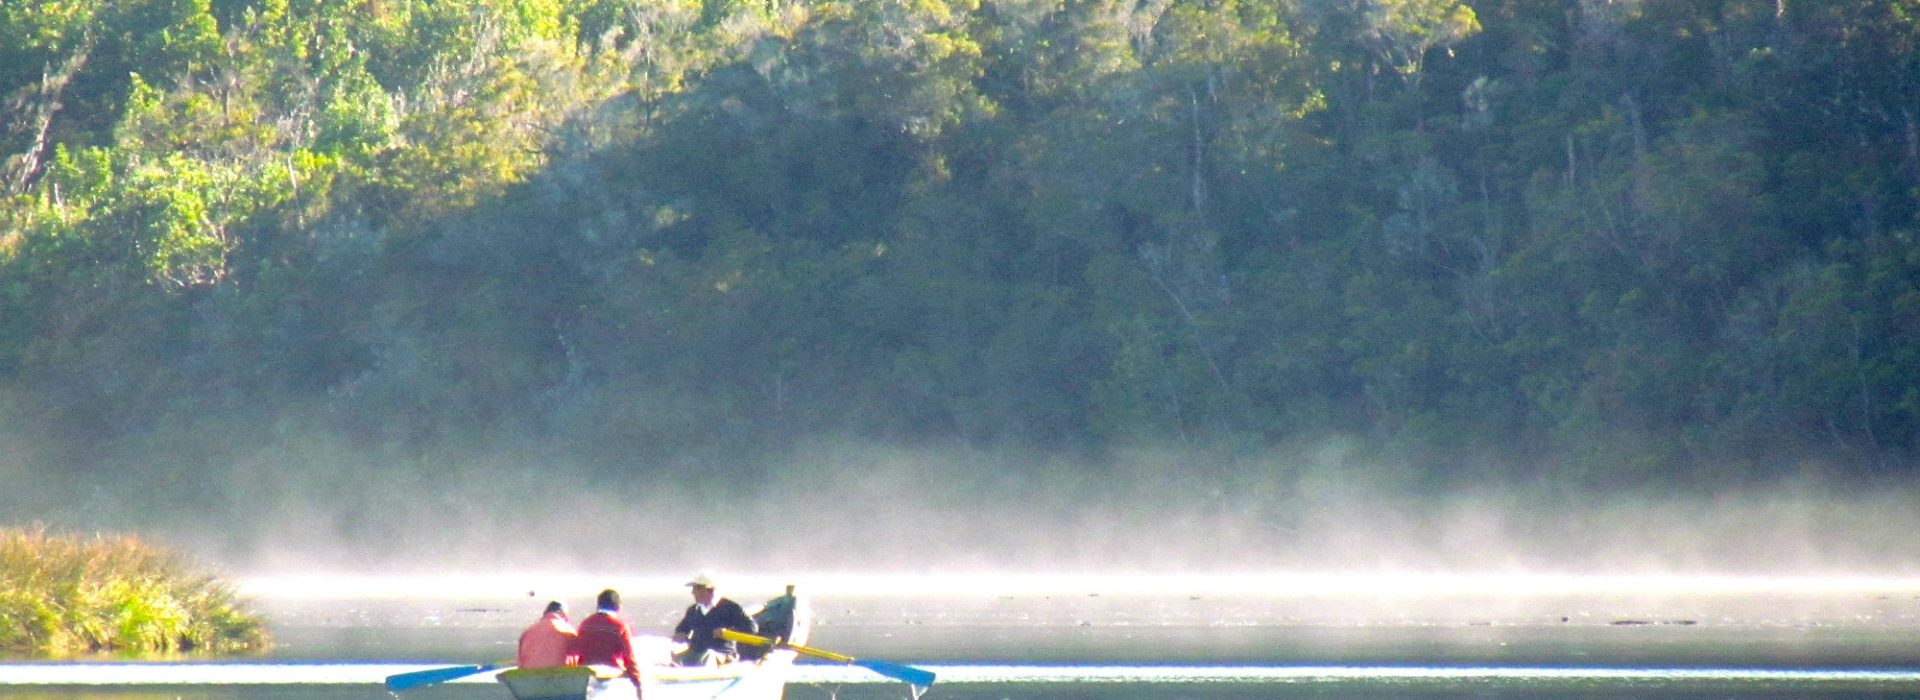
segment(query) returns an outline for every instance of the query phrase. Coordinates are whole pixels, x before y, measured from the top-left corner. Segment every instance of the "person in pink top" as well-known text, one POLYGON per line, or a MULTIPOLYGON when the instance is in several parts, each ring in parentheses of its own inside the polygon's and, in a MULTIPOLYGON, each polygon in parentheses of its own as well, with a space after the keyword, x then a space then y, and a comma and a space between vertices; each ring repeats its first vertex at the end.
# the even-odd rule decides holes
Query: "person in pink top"
POLYGON ((541 618, 526 629, 519 638, 517 664, 521 668, 528 669, 578 665, 578 657, 574 650, 578 633, 566 614, 565 605, 554 600, 548 604, 541 618))

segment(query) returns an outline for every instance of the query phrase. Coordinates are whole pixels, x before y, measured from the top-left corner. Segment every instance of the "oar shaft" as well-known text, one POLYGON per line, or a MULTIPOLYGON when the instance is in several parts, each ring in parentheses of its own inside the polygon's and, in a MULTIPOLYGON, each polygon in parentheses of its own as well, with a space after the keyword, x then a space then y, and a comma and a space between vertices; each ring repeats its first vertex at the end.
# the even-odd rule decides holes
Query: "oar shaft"
POLYGON ((842 663, 853 663, 857 660, 852 657, 832 652, 804 646, 791 644, 787 646, 798 652, 819 658, 830 660, 842 663))
POLYGON ((771 638, 742 632, 727 628, 721 628, 716 631, 724 639, 731 641, 759 646, 771 646, 775 643, 771 638))
MULTIPOLYGON (((840 663, 860 665, 883 675, 907 682, 917 687, 927 687, 933 684, 936 676, 932 672, 904 665, 880 661, 861 660, 837 653, 800 645, 789 644, 785 646, 799 653, 840 663)), ((723 628, 718 630, 720 637, 734 642, 762 646, 774 646, 775 640, 765 637, 723 628)))
MULTIPOLYGON (((769 637, 762 637, 720 626, 720 639, 756 646, 774 646, 774 640, 769 637)), ((784 644, 789 648, 807 656, 817 656, 831 662, 841 662, 841 664, 852 664, 852 657, 845 654, 834 654, 823 648, 814 648, 797 644, 784 644)))
MULTIPOLYGON (((718 631, 721 637, 728 640, 758 646, 771 646, 775 645, 775 640, 762 636, 750 634, 729 629, 723 628, 718 631)), ((853 663, 857 660, 852 657, 825 650, 794 644, 787 644, 786 647, 807 655, 842 663, 853 663)))

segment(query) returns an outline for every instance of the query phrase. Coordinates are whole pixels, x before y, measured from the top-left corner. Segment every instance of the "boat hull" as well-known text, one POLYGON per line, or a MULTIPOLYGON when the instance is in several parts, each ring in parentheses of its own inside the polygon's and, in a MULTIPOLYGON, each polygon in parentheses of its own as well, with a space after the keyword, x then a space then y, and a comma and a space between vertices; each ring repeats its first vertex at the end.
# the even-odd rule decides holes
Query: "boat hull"
MULTIPOLYGON (((783 694, 788 671, 794 659, 794 651, 778 650, 759 661, 697 667, 653 666, 641 668, 642 696, 645 700, 779 700, 783 694)), ((519 700, 625 700, 636 697, 631 680, 619 675, 617 669, 591 666, 538 669, 510 669, 495 676, 519 700)))

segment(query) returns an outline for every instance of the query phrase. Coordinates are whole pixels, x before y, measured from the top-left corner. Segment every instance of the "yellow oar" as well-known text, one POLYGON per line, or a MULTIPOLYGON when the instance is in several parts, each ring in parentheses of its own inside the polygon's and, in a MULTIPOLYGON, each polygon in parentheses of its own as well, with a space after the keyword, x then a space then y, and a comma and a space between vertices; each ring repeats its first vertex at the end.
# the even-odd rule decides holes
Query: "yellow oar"
MULTIPOLYGON (((888 677, 905 682, 919 689, 929 688, 935 681, 936 676, 933 672, 909 666, 882 661, 858 659, 842 654, 795 644, 779 644, 784 648, 789 648, 799 653, 831 661, 862 666, 888 677)), ((722 638, 735 642, 763 646, 774 646, 776 640, 723 628, 718 631, 722 638)))

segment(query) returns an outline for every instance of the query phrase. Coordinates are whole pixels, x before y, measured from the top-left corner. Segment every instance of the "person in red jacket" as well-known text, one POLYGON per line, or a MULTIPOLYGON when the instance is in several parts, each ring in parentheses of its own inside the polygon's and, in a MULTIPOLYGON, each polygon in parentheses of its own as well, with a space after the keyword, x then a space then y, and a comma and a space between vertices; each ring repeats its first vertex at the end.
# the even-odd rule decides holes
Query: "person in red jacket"
POLYGON ((620 598, 616 591, 608 589, 600 593, 596 602, 597 611, 580 623, 574 649, 580 665, 601 665, 612 666, 620 670, 624 676, 632 680, 638 693, 640 689, 639 671, 633 647, 631 628, 620 614, 620 598))
POLYGON ((564 604, 554 600, 547 605, 542 617, 523 632, 518 642, 517 667, 528 669, 578 665, 573 650, 577 637, 577 632, 567 616, 564 604))

